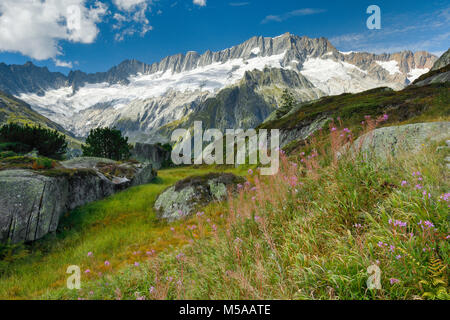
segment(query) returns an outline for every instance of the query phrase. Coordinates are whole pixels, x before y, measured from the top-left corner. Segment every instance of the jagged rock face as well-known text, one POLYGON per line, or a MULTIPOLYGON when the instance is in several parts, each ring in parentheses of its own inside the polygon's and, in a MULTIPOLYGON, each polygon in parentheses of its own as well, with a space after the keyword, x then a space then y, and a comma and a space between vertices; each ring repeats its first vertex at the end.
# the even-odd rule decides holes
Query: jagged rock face
POLYGON ((25 92, 32 92, 43 96, 47 90, 61 87, 66 84, 66 78, 63 74, 55 72, 51 72, 45 67, 41 68, 34 65, 30 62, 28 62, 24 65, 7 65, 3 63, 0 63, 0 90, 12 94, 19 94, 25 92))
POLYGON ((161 219, 165 219, 169 221, 173 221, 193 214, 195 210, 199 210, 212 201, 221 201, 227 198, 229 191, 234 192, 238 183, 243 182, 243 178, 234 175, 230 173, 213 173, 208 175, 191 177, 179 181, 173 186, 167 189, 159 195, 155 203, 155 208, 161 219))
POLYGON ((450 81, 450 49, 440 57, 435 63, 431 71, 419 77, 414 83, 414 85, 421 86, 437 83, 444 83, 450 81))
POLYGON ((450 64, 450 49, 449 49, 436 61, 431 70, 432 71, 434 71, 442 68, 445 67, 450 64))
MULTIPOLYGON (((167 142, 169 131, 177 127, 189 127, 194 118, 203 119, 206 111, 214 118, 210 123, 229 128, 256 126, 279 105, 281 93, 284 88, 290 88, 300 101, 315 99, 324 95, 334 95, 349 92, 353 93, 383 86, 399 89, 403 88, 432 67, 436 57, 425 52, 406 52, 378 55, 367 53, 341 53, 325 38, 312 39, 307 37, 299 37, 288 33, 274 38, 254 37, 239 45, 217 52, 207 51, 201 55, 195 52, 170 56, 150 65, 134 60, 127 60, 107 72, 88 74, 78 71, 72 72, 60 82, 60 76, 51 88, 38 96, 31 85, 14 92, 39 112, 79 136, 84 136, 93 128, 101 126, 118 126, 132 141, 147 142, 167 142)), ((10 82, 5 82, 2 86, 7 87, 10 82)))
POLYGON ((57 229, 60 218, 63 214, 79 206, 96 201, 132 186, 150 182, 156 174, 152 169, 151 165, 121 164, 107 159, 93 158, 79 158, 60 163, 65 167, 61 169, 55 169, 51 172, 42 173, 26 170, 8 170, 0 171, 0 242, 9 241, 13 243, 36 240, 57 229), (111 175, 113 171, 116 175, 111 175))

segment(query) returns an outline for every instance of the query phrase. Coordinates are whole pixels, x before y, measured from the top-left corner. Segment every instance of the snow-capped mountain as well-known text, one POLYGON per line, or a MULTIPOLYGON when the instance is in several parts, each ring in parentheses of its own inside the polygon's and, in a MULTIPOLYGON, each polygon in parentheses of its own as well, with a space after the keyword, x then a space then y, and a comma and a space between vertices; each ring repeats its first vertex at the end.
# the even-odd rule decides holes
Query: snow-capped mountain
POLYGON ((0 90, 7 91, 30 104, 34 109, 79 136, 84 136, 92 128, 100 126, 117 126, 134 141, 166 141, 170 130, 177 127, 190 125, 193 120, 201 119, 210 126, 223 129, 237 127, 249 128, 258 125, 277 107, 282 90, 289 87, 300 101, 308 101, 327 95, 358 92, 382 86, 386 86, 399 90, 430 70, 437 58, 429 53, 404 51, 399 53, 378 55, 359 52, 340 52, 325 38, 314 39, 295 36, 288 33, 275 38, 255 37, 237 46, 217 52, 208 51, 201 55, 195 52, 171 56, 151 65, 134 60, 127 60, 107 72, 91 74, 75 71, 66 76, 27 64, 23 66, 8 66, 0 63, 0 90))

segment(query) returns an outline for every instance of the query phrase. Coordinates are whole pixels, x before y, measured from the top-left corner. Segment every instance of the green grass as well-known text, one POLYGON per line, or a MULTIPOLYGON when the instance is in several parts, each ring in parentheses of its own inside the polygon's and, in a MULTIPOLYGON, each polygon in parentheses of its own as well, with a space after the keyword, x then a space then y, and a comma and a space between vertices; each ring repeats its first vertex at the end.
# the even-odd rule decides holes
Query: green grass
MULTIPOLYGON (((143 252, 153 249, 159 252, 185 244, 187 240, 171 238, 169 226, 165 223, 158 221, 152 208, 156 197, 163 190, 177 181, 194 174, 210 173, 212 168, 204 167, 195 168, 187 167, 159 171, 157 181, 151 184, 135 187, 105 199, 77 209, 67 214, 62 220, 58 232, 34 243, 30 246, 18 248, 14 258, 13 253, 0 263, 0 299, 33 299, 49 293, 58 288, 64 287, 67 276, 66 270, 69 265, 78 265, 84 269, 95 269, 96 266, 91 266, 92 260, 86 256, 88 252, 93 252, 99 267, 106 260, 110 261, 115 270, 144 258, 132 254, 139 251, 143 252)), ((92 275, 84 276, 87 278, 96 276, 92 275)), ((212 170, 222 170, 218 167, 212 170)), ((240 173, 237 169, 232 171, 240 173)))
MULTIPOLYGON (((138 266, 132 265, 132 261, 118 273, 109 271, 85 284, 80 291, 72 291, 62 288, 44 297, 54 299, 309 299, 414 299, 433 298, 450 299, 448 284, 448 266, 450 262, 448 203, 439 198, 449 189, 443 152, 436 152, 437 145, 431 144, 415 156, 403 155, 389 162, 364 161, 360 158, 345 158, 334 164, 326 153, 313 158, 301 157, 305 161, 294 165, 286 159, 279 174, 272 177, 248 177, 250 185, 232 200, 227 203, 209 205, 206 209, 206 215, 181 222, 168 237, 175 240, 190 238, 186 245, 162 252, 138 266), (366 268, 376 264, 381 270, 381 290, 368 290, 366 283, 369 276, 366 268), (420 221, 430 221, 435 227, 421 229, 420 221), (405 221, 408 227, 392 226, 395 220, 405 221), (422 181, 411 174, 419 170, 422 181), (419 190, 414 187, 418 182, 424 187, 419 190), (408 181, 403 187, 401 181, 408 181), (427 191, 426 197, 421 193, 427 191)), ((85 247, 83 253, 90 249, 85 247)))

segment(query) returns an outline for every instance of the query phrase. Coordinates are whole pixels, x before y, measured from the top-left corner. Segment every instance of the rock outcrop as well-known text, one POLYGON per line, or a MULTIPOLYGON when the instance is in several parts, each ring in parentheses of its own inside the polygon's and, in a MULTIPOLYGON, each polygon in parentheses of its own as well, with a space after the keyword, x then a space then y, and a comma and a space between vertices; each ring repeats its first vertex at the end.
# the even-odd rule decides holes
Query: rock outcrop
POLYGON ((431 70, 432 71, 438 70, 450 64, 450 49, 449 49, 435 62, 431 70))
POLYGON ((418 151, 426 144, 430 142, 439 142, 450 138, 450 122, 431 122, 427 123, 420 123, 387 127, 376 129, 358 138, 350 147, 351 152, 361 152, 364 156, 385 159, 389 157, 395 157, 402 153, 413 153, 418 151))
POLYGON ((450 49, 440 57, 435 63, 431 71, 423 75, 417 79, 414 83, 415 85, 420 86, 437 83, 444 83, 450 81, 450 49))
POLYGON ((132 151, 132 157, 138 161, 145 163, 151 163, 154 169, 158 170, 169 163, 171 155, 171 152, 159 145, 155 144, 136 143, 132 151))
POLYGON ((160 194, 155 203, 155 208, 159 214, 160 218, 165 219, 169 221, 173 221, 189 215, 201 207, 213 201, 220 201, 227 198, 229 190, 234 191, 238 183, 243 182, 243 178, 234 175, 230 173, 213 173, 202 176, 194 176, 177 182, 174 186, 170 187, 160 194))
POLYGON ((36 240, 57 229, 60 217, 65 213, 77 207, 106 197, 132 186, 150 182, 156 175, 150 164, 144 165, 136 163, 119 163, 111 160, 98 158, 76 158, 62 163, 62 167, 46 170, 37 171, 25 170, 6 170, 0 171, 0 242, 10 241, 16 243, 36 240))

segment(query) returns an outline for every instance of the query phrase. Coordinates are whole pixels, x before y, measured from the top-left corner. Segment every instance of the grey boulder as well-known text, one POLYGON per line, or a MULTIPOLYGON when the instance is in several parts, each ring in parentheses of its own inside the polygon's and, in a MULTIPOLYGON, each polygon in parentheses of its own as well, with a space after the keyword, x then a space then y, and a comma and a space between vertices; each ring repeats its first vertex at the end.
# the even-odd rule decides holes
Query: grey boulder
POLYGON ((169 221, 173 221, 192 214, 196 210, 204 206, 213 201, 221 201, 226 199, 229 191, 234 192, 237 184, 245 180, 230 173, 212 173, 207 175, 190 177, 179 181, 174 185, 170 187, 160 194, 155 203, 155 208, 159 214, 160 218, 165 219, 169 221))
POLYGON ((156 172, 152 169, 151 165, 144 165, 136 163, 122 163, 100 158, 76 158, 62 163, 62 167, 44 171, 18 170, 6 170, 0 171, 0 242, 9 241, 13 243, 32 241, 39 239, 51 232, 56 232, 61 216, 65 213, 75 208, 104 198, 129 187, 149 182, 156 176, 156 172))

